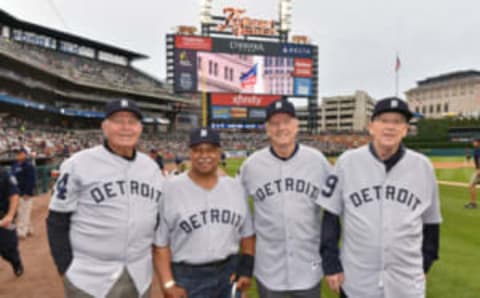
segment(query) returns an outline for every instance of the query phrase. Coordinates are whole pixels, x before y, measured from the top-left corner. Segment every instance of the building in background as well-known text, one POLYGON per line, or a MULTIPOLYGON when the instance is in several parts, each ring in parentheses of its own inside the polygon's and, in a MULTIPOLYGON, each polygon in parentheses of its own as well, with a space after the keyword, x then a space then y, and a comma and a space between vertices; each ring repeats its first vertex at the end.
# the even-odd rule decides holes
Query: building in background
POLYGON ((469 70, 444 74, 422 80, 417 82, 417 87, 410 89, 405 93, 411 110, 421 114, 426 118, 441 118, 446 116, 455 117, 472 117, 476 118, 480 117, 480 71, 469 70))
MULTIPOLYGON (((320 105, 317 110, 316 119, 319 132, 365 132, 368 126, 368 122, 372 113, 375 101, 369 94, 364 91, 357 91, 352 95, 340 96, 324 97, 320 105)), ((300 127, 302 132, 306 131, 307 127, 307 120, 308 114, 306 109, 299 108, 298 115, 300 122, 300 127)))

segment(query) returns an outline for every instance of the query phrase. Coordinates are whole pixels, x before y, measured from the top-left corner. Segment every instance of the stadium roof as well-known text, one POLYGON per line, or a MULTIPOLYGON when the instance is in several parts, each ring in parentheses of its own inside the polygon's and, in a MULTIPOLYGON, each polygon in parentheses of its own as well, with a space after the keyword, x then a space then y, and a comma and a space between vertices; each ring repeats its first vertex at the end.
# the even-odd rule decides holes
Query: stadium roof
POLYGON ((480 77, 480 71, 472 70, 468 70, 464 71, 460 71, 448 73, 433 77, 427 78, 423 80, 419 81, 417 81, 418 86, 422 86, 430 84, 443 82, 454 79, 461 79, 475 77, 480 77))
POLYGON ((130 60, 148 58, 148 56, 128 50, 89 39, 68 33, 38 25, 20 20, 9 14, 0 8, 0 23, 16 28, 40 34, 85 46, 123 56, 130 60))

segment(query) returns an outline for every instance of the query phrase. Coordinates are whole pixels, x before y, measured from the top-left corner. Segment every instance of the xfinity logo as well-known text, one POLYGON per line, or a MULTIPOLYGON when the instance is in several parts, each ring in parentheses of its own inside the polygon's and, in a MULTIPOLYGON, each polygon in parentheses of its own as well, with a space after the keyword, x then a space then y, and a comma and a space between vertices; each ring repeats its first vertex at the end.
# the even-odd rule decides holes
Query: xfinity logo
POLYGON ((236 105, 252 105, 259 106, 261 103, 261 98, 260 98, 256 96, 245 96, 239 95, 233 97, 233 103, 236 105))
POLYGON ((229 45, 230 49, 240 51, 238 52, 254 53, 261 52, 265 52, 264 45, 261 43, 257 43, 234 41, 230 41, 229 45))

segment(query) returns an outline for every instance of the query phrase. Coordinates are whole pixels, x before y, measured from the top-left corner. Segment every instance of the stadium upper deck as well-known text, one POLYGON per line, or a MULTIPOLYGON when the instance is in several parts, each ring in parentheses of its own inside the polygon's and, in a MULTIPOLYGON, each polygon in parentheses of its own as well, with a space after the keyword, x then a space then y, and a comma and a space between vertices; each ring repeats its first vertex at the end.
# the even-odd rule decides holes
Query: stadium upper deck
POLYGON ((113 98, 126 97, 136 100, 147 115, 149 122, 160 124, 174 123, 179 111, 196 104, 191 98, 176 96, 169 86, 149 75, 131 66, 134 60, 148 58, 144 55, 81 37, 19 20, 0 9, 0 104, 3 110, 14 112, 20 109, 33 109, 68 117, 76 117, 80 120, 103 117, 101 111, 105 102, 113 98))

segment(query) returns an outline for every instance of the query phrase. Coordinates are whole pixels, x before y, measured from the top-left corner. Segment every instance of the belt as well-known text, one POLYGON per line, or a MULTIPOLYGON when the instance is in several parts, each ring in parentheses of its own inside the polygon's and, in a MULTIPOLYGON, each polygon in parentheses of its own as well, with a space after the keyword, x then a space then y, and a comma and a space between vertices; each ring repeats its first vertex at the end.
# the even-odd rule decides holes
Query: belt
POLYGON ((224 266, 227 263, 232 260, 234 256, 232 255, 231 255, 226 258, 221 260, 206 263, 198 264, 192 264, 185 262, 174 262, 173 265, 177 266, 181 266, 195 268, 216 268, 224 266))

